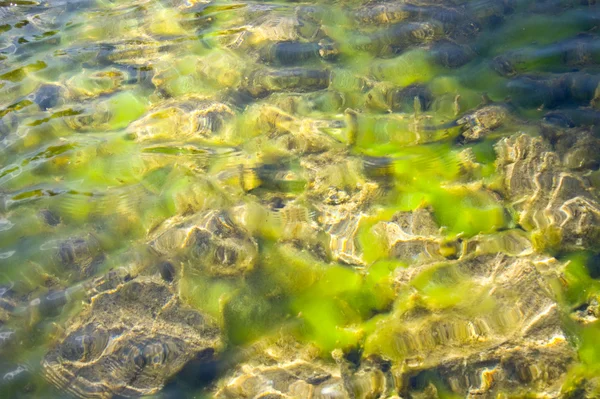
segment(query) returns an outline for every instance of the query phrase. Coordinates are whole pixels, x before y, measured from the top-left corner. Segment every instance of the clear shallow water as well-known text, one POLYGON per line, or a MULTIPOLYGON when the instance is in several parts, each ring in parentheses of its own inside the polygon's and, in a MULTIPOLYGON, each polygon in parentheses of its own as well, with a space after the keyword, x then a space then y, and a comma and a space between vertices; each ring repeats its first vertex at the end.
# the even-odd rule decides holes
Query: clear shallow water
POLYGON ((596 397, 599 393, 598 315, 600 212, 598 193, 600 75, 599 8, 593 1, 421 1, 360 3, 137 1, 98 1, 0 2, 0 373, 0 393, 5 397, 124 396, 385 398, 390 397, 596 397))

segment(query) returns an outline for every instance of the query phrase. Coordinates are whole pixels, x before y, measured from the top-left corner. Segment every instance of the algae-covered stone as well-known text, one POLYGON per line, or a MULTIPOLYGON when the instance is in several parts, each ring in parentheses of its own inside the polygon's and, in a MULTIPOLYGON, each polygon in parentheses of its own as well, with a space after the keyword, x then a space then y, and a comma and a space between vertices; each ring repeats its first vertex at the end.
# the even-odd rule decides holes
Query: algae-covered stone
POLYGON ((77 281, 90 277, 95 274, 95 267, 102 262, 104 256, 98 238, 91 234, 80 237, 72 237, 61 240, 50 241, 42 245, 42 250, 47 250, 52 252, 53 263, 57 265, 61 272, 65 272, 74 276, 77 281))
POLYGON ((500 127, 508 121, 510 117, 510 111, 506 105, 502 104, 492 104, 481 108, 458 119, 457 124, 462 125, 464 130, 462 136, 465 141, 473 141, 481 139, 485 134, 500 127))
POLYGON ((547 45, 541 46, 531 46, 507 52, 498 56, 493 59, 492 64, 498 73, 507 76, 511 76, 521 73, 535 71, 554 71, 566 68, 588 66, 597 62, 600 55, 596 44, 598 39, 596 36, 587 34, 579 34, 579 35, 547 45))
MULTIPOLYGON (((511 257, 503 255, 484 255, 455 261, 426 265, 416 268, 398 269, 397 274, 399 297, 395 312, 378 323, 376 331, 368 337, 365 346, 365 354, 376 354, 391 359, 401 395, 411 395, 426 387, 428 382, 461 396, 478 394, 491 396, 532 391, 542 394, 557 395, 570 365, 577 357, 562 328, 560 314, 552 288, 559 275, 562 265, 553 259, 537 257, 511 257)), ((436 393, 430 397, 442 397, 436 393)))
POLYGON ((371 4, 358 8, 353 14, 354 18, 361 24, 373 25, 397 23, 407 19, 411 16, 411 5, 403 4, 403 2, 392 3, 384 2, 386 3, 371 4))
MULTIPOLYGON (((511 230, 489 234, 479 234, 469 238, 464 236, 464 232, 454 235, 446 236, 447 229, 439 225, 431 208, 418 208, 411 211, 403 211, 395 213, 389 221, 380 221, 371 228, 371 236, 382 244, 383 255, 397 259, 412 265, 424 264, 468 256, 485 254, 502 253, 514 255, 524 255, 532 253, 532 245, 526 233, 511 230)), ((444 220, 444 214, 440 219, 444 220)))
POLYGON ((84 103, 84 107, 68 112, 62 119, 68 127, 76 131, 88 132, 89 131, 108 131, 121 129, 126 127, 131 122, 135 120, 145 112, 146 106, 144 99, 132 92, 120 92, 115 94, 106 100, 101 100, 101 97, 84 103))
POLYGON ((271 70, 267 69, 260 69, 250 72, 244 79, 242 83, 242 89, 254 98, 262 98, 274 92, 288 91, 297 92, 311 92, 326 89, 330 83, 330 71, 326 69, 311 69, 300 67, 295 68, 275 69, 271 70))
POLYGON ((221 342, 219 328, 209 317, 182 304, 166 284, 150 278, 139 278, 119 286, 116 290, 98 294, 76 319, 71 321, 60 341, 52 348, 42 361, 44 375, 52 384, 79 397, 101 397, 150 395, 159 391, 168 379, 176 373, 191 359, 200 354, 211 354, 220 348, 221 342))
POLYGON ((114 68, 105 69, 105 70, 90 72, 86 70, 70 78, 66 83, 71 97, 78 100, 110 94, 119 90, 124 83, 126 77, 124 73, 118 69, 114 68))
POLYGON ((318 220, 321 227, 330 237, 330 248, 333 258, 347 264, 360 265, 364 263, 356 237, 361 220, 366 216, 366 211, 379 193, 379 185, 364 176, 363 164, 360 159, 348 157, 345 152, 331 151, 326 153, 305 157, 301 162, 309 175, 308 197, 320 214, 318 220))
POLYGON ((220 391, 216 393, 216 398, 230 399, 243 397, 262 398, 285 398, 292 397, 312 398, 333 397, 346 398, 343 380, 339 375, 335 376, 326 370, 311 363, 296 361, 286 364, 268 366, 246 367, 241 374, 233 379, 220 391))
POLYGON ((153 66, 155 73, 151 83, 159 89, 157 95, 161 97, 195 95, 213 96, 220 91, 238 86, 247 67, 240 58, 235 56, 231 51, 215 50, 201 57, 194 54, 183 55, 176 60, 166 57, 160 60, 153 66))
POLYGON ((360 29, 372 29, 391 24, 411 22, 425 22, 434 21, 442 26, 445 34, 454 39, 461 40, 469 39, 478 34, 481 28, 477 20, 478 16, 466 11, 465 7, 457 7, 446 0, 443 4, 439 2, 417 1, 402 1, 398 2, 383 2, 376 4, 368 4, 361 7, 352 14, 357 21, 360 29))
POLYGON ((411 263, 422 263, 438 261, 445 259, 443 255, 442 246, 443 237, 441 236, 439 227, 433 218, 430 210, 424 209, 418 209, 412 212, 400 212, 395 215, 390 222, 381 222, 374 226, 375 235, 381 237, 385 244, 390 256, 411 263))
POLYGON ((442 39, 444 35, 443 25, 439 21, 429 20, 430 21, 402 22, 398 23, 376 32, 369 35, 356 36, 351 42, 351 46, 355 49, 361 51, 365 51, 380 56, 392 54, 404 51, 412 47, 429 43, 442 39))
POLYGON ((227 47, 239 53, 243 57, 250 57, 262 62, 279 65, 291 65, 322 60, 329 60, 335 58, 338 51, 332 40, 325 35, 318 16, 321 10, 310 6, 306 7, 300 6, 292 10, 263 5, 255 6, 248 4, 237 17, 226 23, 231 34, 214 39, 227 47))
POLYGON ((387 398, 394 394, 394 382, 390 370, 389 363, 375 356, 366 359, 357 365, 348 362, 340 350, 335 350, 332 354, 336 362, 319 358, 310 346, 302 346, 297 343, 290 343, 290 338, 270 342, 263 340, 246 350, 253 358, 237 366, 229 375, 219 382, 215 397, 219 399, 248 398, 299 398, 315 399, 319 398, 356 399, 387 398))
POLYGON ((583 72, 571 72, 568 73, 552 75, 525 75, 516 77, 508 82, 506 86, 511 96, 516 104, 525 108, 537 108, 541 107, 550 108, 555 108, 567 104, 575 104, 583 106, 594 106, 598 104, 600 91, 598 89, 600 82, 600 78, 596 75, 590 74, 583 72))
MULTIPOLYGON (((17 302, 14 297, 15 296, 11 286, 2 284, 0 287, 0 327, 2 327, 9 319, 13 310, 14 310, 17 305, 17 302)), ((0 334, 1 338, 0 339, 0 347, 3 347, 4 345, 13 334, 3 330, 0 334)))
POLYGON ((366 105, 373 109, 391 112, 419 113, 427 110, 431 107, 433 100, 433 96, 430 90, 423 85, 416 84, 405 87, 395 87, 384 84, 378 84, 369 91, 366 100, 366 105))
POLYGON ((475 51, 470 47, 463 44, 459 44, 449 40, 441 40, 433 45, 431 49, 433 60, 439 65, 449 68, 458 68, 468 63, 476 57, 475 51))
POLYGON ((232 276, 244 274, 253 268, 258 254, 258 248, 256 243, 246 230, 234 223, 226 211, 212 210, 185 217, 176 216, 164 222, 150 237, 150 245, 158 252, 166 256, 182 257, 182 259, 192 261, 193 265, 209 275, 222 276, 232 276))
POLYGON ((283 155, 320 153, 335 147, 341 147, 340 143, 323 131, 328 127, 336 128, 338 124, 327 121, 322 121, 309 118, 298 118, 276 107, 269 105, 250 106, 246 111, 245 116, 247 123, 246 128, 250 127, 253 134, 258 135, 256 139, 248 142, 247 147, 252 146, 265 153, 272 148, 272 151, 283 155))
POLYGON ((333 42, 326 40, 319 40, 321 41, 307 43, 299 41, 288 41, 268 43, 261 47, 258 52, 258 59, 267 64, 287 66, 285 65, 299 65, 314 62, 321 60, 332 60, 336 58, 338 54, 338 50, 333 42))
POLYGON ((235 208, 232 213, 234 220, 249 230, 252 234, 279 241, 282 245, 286 243, 291 243, 298 248, 304 248, 322 260, 329 260, 331 257, 326 244, 328 240, 327 236, 320 227, 316 219, 317 213, 314 207, 305 201, 291 197, 287 198, 280 194, 263 194, 263 203, 259 204, 255 203, 244 204, 235 208))
POLYGON ((125 39, 108 42, 103 44, 105 50, 98 53, 104 63, 113 63, 121 65, 134 66, 147 66, 153 61, 159 59, 160 55, 160 43, 150 38, 140 39, 142 40, 125 39))
POLYGON ((234 43, 235 46, 253 45, 257 45, 267 41, 291 41, 301 39, 301 23, 295 15, 284 15, 274 12, 270 12, 256 18, 251 25, 250 23, 247 29, 234 43))
POLYGON ((585 176, 574 171, 567 171, 561 162, 559 155, 550 149, 549 145, 540 138, 535 138, 525 135, 518 135, 500 141, 495 148, 498 155, 497 164, 503 174, 504 185, 508 199, 519 213, 519 223, 526 229, 536 233, 538 247, 558 247, 574 249, 586 247, 598 242, 600 238, 600 204, 597 194, 585 176))
POLYGON ((128 130, 140 141, 164 139, 178 140, 203 139, 226 143, 230 140, 233 120, 236 115, 231 108, 225 104, 211 100, 195 97, 183 98, 175 100, 168 100, 157 105, 145 116, 129 126, 128 130))
POLYGON ((525 256, 533 254, 534 250, 530 237, 527 233, 519 229, 513 229, 498 232, 491 234, 480 234, 462 242, 462 246, 461 255, 466 256, 481 255, 499 253, 505 254, 511 256, 525 256))

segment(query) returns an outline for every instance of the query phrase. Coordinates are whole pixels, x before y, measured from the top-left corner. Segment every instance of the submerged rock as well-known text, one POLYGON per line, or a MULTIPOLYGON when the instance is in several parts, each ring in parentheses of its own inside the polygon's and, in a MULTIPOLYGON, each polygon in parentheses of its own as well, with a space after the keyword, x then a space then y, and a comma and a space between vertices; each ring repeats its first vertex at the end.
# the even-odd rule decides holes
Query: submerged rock
POLYGON ((249 398, 286 398, 290 397, 305 398, 322 398, 326 397, 349 398, 344 387, 344 382, 340 375, 334 375, 329 371, 314 364, 302 361, 295 361, 285 364, 277 364, 273 366, 243 366, 239 375, 226 382, 225 387, 216 393, 215 397, 220 399, 249 398))
POLYGON ((97 295, 78 317, 71 321, 60 341, 48 353, 42 361, 44 376, 57 387, 79 397, 101 397, 150 395, 159 391, 167 380, 177 372, 191 359, 200 354, 211 354, 221 346, 220 329, 209 317, 182 304, 165 283, 149 278, 140 278, 124 284, 113 290, 97 295))
POLYGON ((291 345, 287 340, 280 339, 276 342, 261 342, 246 350, 251 359, 240 364, 227 376, 220 381, 215 395, 217 399, 258 398, 305 398, 310 399, 325 398, 348 399, 365 399, 394 397, 394 382, 389 363, 375 356, 365 359, 357 366, 344 358, 344 354, 337 349, 332 355, 336 361, 326 361, 318 356, 310 346, 291 345))
POLYGON ((440 397, 438 388, 463 396, 483 395, 493 397, 502 393, 513 394, 528 392, 551 395, 558 394, 570 365, 576 358, 576 354, 562 329, 560 315, 551 286, 558 278, 562 266, 556 260, 533 257, 513 257, 502 255, 484 255, 453 261, 397 270, 396 280, 400 296, 397 309, 380 323, 376 332, 367 338, 365 354, 376 354, 392 359, 392 370, 399 384, 398 391, 402 397, 418 397, 419 390, 426 397, 440 397))
POLYGON ((163 139, 179 140, 200 139, 209 139, 226 142, 231 134, 232 124, 235 114, 231 108, 225 104, 210 100, 194 97, 189 97, 176 100, 168 100, 158 105, 145 116, 131 124, 128 129, 139 141, 163 139))
POLYGON ((570 73, 546 75, 527 75, 519 76, 507 82, 506 87, 516 105, 526 108, 555 108, 565 105, 595 106, 599 103, 600 89, 600 78, 596 75, 583 72, 570 72, 570 73))
POLYGON ((275 69, 259 69, 251 72, 247 75, 242 83, 242 89, 254 98, 261 98, 275 92, 289 91, 294 92, 311 92, 326 89, 330 83, 331 72, 326 69, 310 69, 299 67, 295 68, 275 69))
POLYGON ((336 131, 341 130, 340 124, 336 121, 325 121, 309 118, 298 118, 276 107, 269 105, 260 105, 247 108, 245 116, 248 124, 254 132, 261 134, 248 144, 254 146, 261 151, 268 151, 262 147, 271 148, 276 152, 286 155, 292 154, 305 155, 324 152, 330 149, 341 146, 339 142, 325 132, 329 129, 336 131), (265 145, 266 139, 270 141, 269 145, 265 145))
POLYGON ((586 34, 580 34, 575 37, 566 39, 552 44, 548 46, 533 46, 507 52, 494 58, 491 64, 499 74, 506 76, 513 76, 519 73, 528 72, 532 70, 546 70, 550 71, 560 69, 589 66, 596 64, 600 58, 600 49, 597 36, 586 34))
POLYGON ((600 317, 600 306, 598 298, 594 297, 587 303, 585 303, 573 311, 570 315, 572 319, 582 324, 586 324, 595 323, 600 317))
POLYGON ((238 48, 247 50, 260 47, 271 42, 288 42, 322 38, 321 25, 318 16, 321 10, 313 9, 309 10, 303 7, 296 8, 293 13, 282 13, 275 9, 268 6, 254 6, 248 5, 245 15, 240 13, 241 18, 233 21, 236 28, 243 27, 240 33, 220 40, 225 41, 227 46, 231 48, 238 48))
POLYGON ((600 80, 594 68, 600 60, 596 0, 368 0, 332 2, 214 2, 209 0, 51 1, 13 0, 17 5, 0 2, 0 99, 0 151, 6 162, 0 170, 0 203, 6 222, 0 228, 0 371, 0 391, 7 396, 48 396, 48 385, 38 385, 40 370, 60 394, 99 398, 199 395, 225 399, 400 399, 418 398, 595 397, 599 386, 595 341, 600 315, 597 287, 600 234, 600 80), (496 100, 512 95, 511 102, 476 104, 485 90, 496 100))
POLYGON ((65 272, 74 276, 76 281, 93 276, 96 271, 96 267, 104 260, 104 255, 98 239, 92 233, 81 237, 72 237, 61 240, 51 241, 43 245, 42 249, 53 251, 53 261, 59 267, 61 272, 65 272))
POLYGON ((439 41, 433 45, 431 50, 433 58, 437 64, 441 65, 448 68, 458 68, 468 63, 475 58, 476 54, 469 46, 452 42, 453 41, 439 41))
POLYGON ((33 101, 39 106, 40 110, 45 111, 49 109, 53 108, 60 104, 63 100, 65 89, 61 86, 53 84, 42 84, 36 91, 33 96, 33 101))
POLYGON ((482 107, 458 119, 457 124, 462 126, 463 131, 462 136, 465 142, 480 140, 486 134, 502 126, 512 117, 509 108, 504 104, 490 104, 482 107))
POLYGON ((392 3, 386 2, 385 3, 371 4, 361 7, 354 11, 353 16, 360 24, 375 25, 396 23, 408 19, 411 15, 410 11, 411 7, 403 2, 396 2, 392 3))
POLYGON ((268 64, 288 66, 289 65, 298 65, 323 60, 332 60, 336 58, 338 54, 338 50, 333 42, 326 40, 322 40, 318 42, 285 41, 269 43, 260 48, 258 52, 260 61, 268 64))
POLYGON ((519 395, 528 392, 551 396, 558 394, 577 355, 561 326, 561 317, 552 286, 558 281, 563 265, 554 259, 535 256, 480 255, 476 254, 459 260, 438 262, 397 269, 395 280, 399 296, 393 311, 377 320, 377 328, 368 333, 364 345, 358 353, 344 353, 339 348, 332 352, 333 359, 327 359, 301 345, 283 345, 280 341, 252 345, 243 361, 217 383, 215 398, 361 398, 420 397, 435 398, 450 393, 464 397, 510 395, 519 395))
POLYGON ((366 211, 373 201, 379 194, 379 185, 367 179, 364 175, 363 164, 360 159, 348 157, 345 152, 330 151, 325 153, 304 158, 301 163, 309 175, 308 197, 319 213, 318 222, 322 230, 330 236, 329 244, 332 257, 340 262, 352 265, 362 265, 363 263, 361 251, 357 241, 358 230, 362 219, 366 217, 366 211))
MULTIPOLYGON (((0 285, 0 327, 2 327, 9 319, 11 315, 17 304, 17 302, 14 297, 14 293, 11 285, 0 285)), ((0 341, 1 342, 0 347, 3 347, 5 343, 13 334, 5 331, 1 331, 0 336, 1 336, 0 341)))
MULTIPOLYGON (((390 256, 409 263, 425 263, 443 260, 446 258, 441 254, 446 252, 442 249, 443 238, 440 233, 440 228, 434 220, 431 211, 426 209, 418 209, 411 212, 400 212, 395 215, 390 222, 380 222, 374 228, 375 234, 383 238, 386 247, 390 256)), ((451 251, 455 254, 457 251, 451 251)))
POLYGON ((397 212, 389 221, 380 221, 372 227, 372 234, 382 240, 384 255, 397 259, 410 265, 424 265, 451 259, 461 259, 490 254, 504 254, 512 256, 525 256, 533 253, 533 246, 527 233, 521 230, 509 230, 488 234, 479 234, 470 238, 456 237, 445 237, 443 228, 436 222, 432 210, 427 208, 419 208, 412 211, 397 212))
POLYGON ((553 150, 559 155, 565 168, 572 170, 583 172, 587 170, 596 170, 600 164, 600 159, 597 158, 600 151, 600 139, 594 136, 591 132, 586 129, 558 129, 546 129, 542 130, 543 137, 547 139, 551 145, 553 150))
POLYGON ((176 257, 193 262, 193 266, 212 276, 232 276, 244 274, 253 268, 258 255, 258 248, 254 239, 241 227, 235 224, 225 211, 212 210, 185 217, 177 216, 166 221, 153 233, 150 239, 150 246, 162 255, 176 257))
POLYGON ((366 102, 367 106, 385 111, 392 112, 418 113, 429 110, 434 100, 432 93, 426 86, 414 84, 403 88, 390 87, 386 85, 378 85, 371 89, 367 95, 366 102))
POLYGON ((445 38, 443 24, 438 21, 432 20, 422 22, 418 21, 414 22, 400 22, 368 35, 361 35, 354 37, 351 41, 351 46, 356 50, 369 52, 378 56, 384 56, 402 52, 407 50, 412 47, 431 43, 445 38))
POLYGON ((566 249, 580 249, 595 245, 600 241, 600 201, 594 189, 583 174, 574 171, 570 171, 563 166, 559 154, 551 150, 550 146, 541 139, 522 134, 501 140, 495 148, 498 155, 496 163, 503 175, 503 180, 507 198, 518 213, 518 222, 525 229, 534 232, 534 241, 539 248, 556 247, 566 249))

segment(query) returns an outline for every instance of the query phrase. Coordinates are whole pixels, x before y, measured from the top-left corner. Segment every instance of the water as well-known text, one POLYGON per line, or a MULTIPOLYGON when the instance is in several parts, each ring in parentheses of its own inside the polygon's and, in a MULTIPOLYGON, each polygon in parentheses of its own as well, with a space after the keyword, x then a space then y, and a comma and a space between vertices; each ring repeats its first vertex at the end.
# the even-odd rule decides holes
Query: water
POLYGON ((596 397, 600 395, 599 309, 600 279, 600 73, 600 7, 592 0, 502 0, 285 2, 56 0, 0 2, 0 397, 52 398, 73 395, 83 397, 311 398, 596 397))

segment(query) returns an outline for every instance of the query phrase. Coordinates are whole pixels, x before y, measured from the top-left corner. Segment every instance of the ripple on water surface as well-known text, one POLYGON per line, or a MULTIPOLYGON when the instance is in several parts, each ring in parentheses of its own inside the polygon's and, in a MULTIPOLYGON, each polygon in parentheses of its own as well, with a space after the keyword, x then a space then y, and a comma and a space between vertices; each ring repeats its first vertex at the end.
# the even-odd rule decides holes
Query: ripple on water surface
POLYGON ((14 1, 0 4, 0 397, 104 397, 301 398, 598 397, 600 393, 599 309, 600 195, 600 5, 588 0, 342 0, 334 2, 187 0, 14 1))

